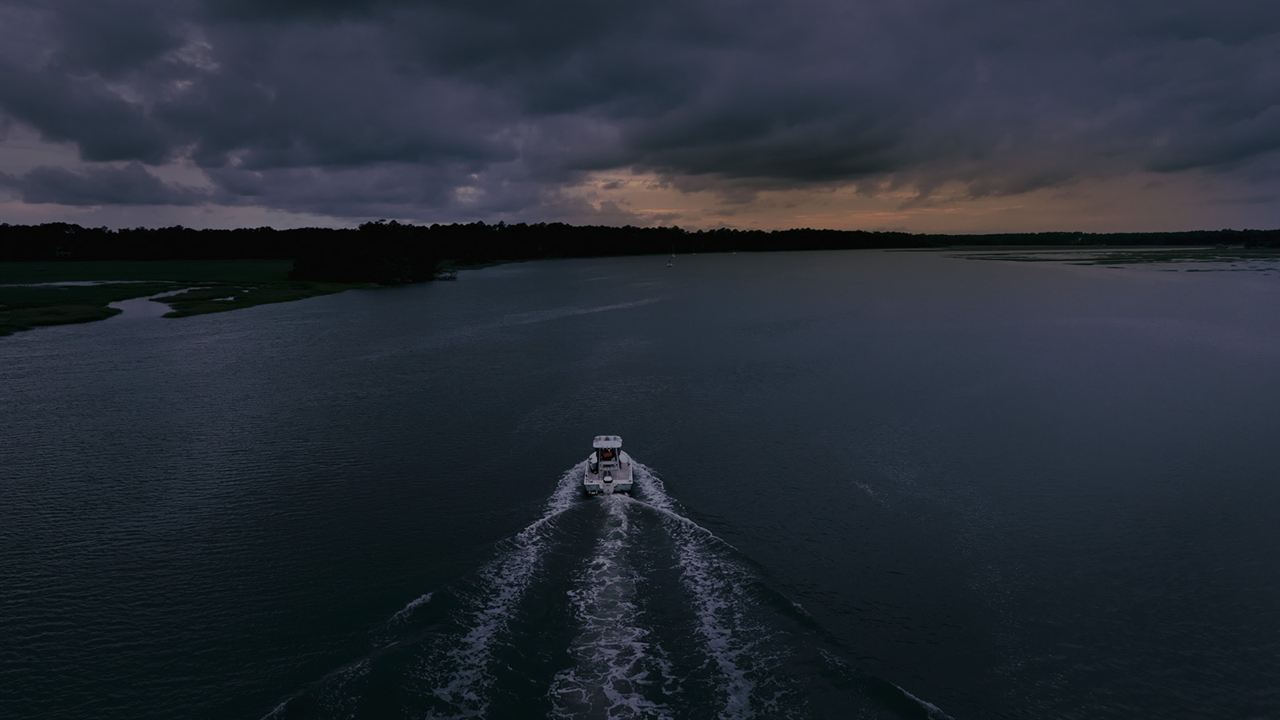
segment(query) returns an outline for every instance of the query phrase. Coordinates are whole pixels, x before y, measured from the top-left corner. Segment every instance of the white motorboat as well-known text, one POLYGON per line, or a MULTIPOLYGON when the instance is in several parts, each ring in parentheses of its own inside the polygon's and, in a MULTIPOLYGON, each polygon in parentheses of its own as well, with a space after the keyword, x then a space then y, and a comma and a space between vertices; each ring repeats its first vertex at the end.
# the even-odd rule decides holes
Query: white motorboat
POLYGON ((622 450, 622 438, 615 435, 602 435, 594 437, 592 454, 588 457, 583 482, 584 491, 589 495, 606 494, 617 492, 629 494, 632 488, 633 468, 632 458, 622 450))

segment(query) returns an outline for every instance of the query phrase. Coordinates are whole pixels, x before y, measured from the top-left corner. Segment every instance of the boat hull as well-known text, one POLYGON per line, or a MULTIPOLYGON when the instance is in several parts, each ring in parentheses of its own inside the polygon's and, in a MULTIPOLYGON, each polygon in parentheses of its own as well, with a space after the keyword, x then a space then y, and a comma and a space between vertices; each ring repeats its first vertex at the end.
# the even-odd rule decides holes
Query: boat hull
POLYGON ((601 466, 594 473, 591 468, 590 456, 584 468, 583 488, 586 495, 594 495, 618 493, 630 493, 633 486, 634 465, 629 455, 624 452, 620 452, 618 461, 613 467, 601 466))

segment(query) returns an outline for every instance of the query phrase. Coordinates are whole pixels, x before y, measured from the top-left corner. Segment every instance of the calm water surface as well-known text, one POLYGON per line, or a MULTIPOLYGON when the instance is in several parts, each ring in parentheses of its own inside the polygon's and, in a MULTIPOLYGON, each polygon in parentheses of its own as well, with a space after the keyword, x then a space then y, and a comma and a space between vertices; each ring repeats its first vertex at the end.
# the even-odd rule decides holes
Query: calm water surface
POLYGON ((0 339, 0 718, 650 717, 1280 718, 1280 443, 1280 276, 1258 272, 1167 272, 1159 266, 1104 267, 967 260, 934 253, 846 252, 679 257, 538 262, 465 272, 458 282, 359 292, 175 321, 131 313, 101 323, 45 329, 0 339), (579 498, 575 475, 596 433, 619 433, 644 469, 634 498, 579 498))

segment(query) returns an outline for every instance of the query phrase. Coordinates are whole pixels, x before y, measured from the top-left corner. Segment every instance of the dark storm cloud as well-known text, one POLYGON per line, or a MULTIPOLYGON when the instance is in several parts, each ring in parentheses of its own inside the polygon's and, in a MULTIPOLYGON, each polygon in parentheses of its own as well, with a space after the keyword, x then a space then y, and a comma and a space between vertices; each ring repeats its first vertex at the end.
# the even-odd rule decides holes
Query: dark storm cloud
POLYGON ((36 127, 48 140, 76 142, 83 159, 92 161, 137 160, 149 163, 163 162, 172 150, 172 132, 147 114, 143 107, 125 100, 104 87, 96 77, 79 77, 47 69, 28 71, 0 60, 0 108, 14 118, 36 127))
POLYGON ((0 183, 15 191, 25 203, 54 203, 70 205, 190 205, 210 199, 208 194, 195 189, 166 183, 135 161, 121 167, 94 167, 76 171, 55 167, 38 167, 20 177, 0 176, 0 183))
POLYGON ((164 4, 148 0, 104 0, 100 2, 76 2, 72 0, 57 0, 49 5, 58 9, 53 16, 60 39, 56 63, 73 72, 87 72, 110 78, 129 73, 133 69, 180 47, 183 41, 181 28, 164 4))
MULTIPOLYGON (((193 162, 220 188, 219 200, 331 215, 442 218, 593 212, 560 192, 591 171, 625 169, 656 173, 677 188, 711 189, 742 198, 759 189, 857 183, 866 188, 904 188, 924 197, 946 182, 960 182, 971 196, 1014 194, 1088 178, 1139 172, 1269 173, 1280 149, 1280 5, 1270 2, 1131 2, 881 0, 877 2, 714 0, 614 4, 588 0, 494 3, 447 1, 63 0, 45 3, 0 3, 0 113, 38 129, 47 139, 74 143, 85 161, 193 162)), ((36 196, 76 202, 103 171, 89 170, 42 184, 36 196)))

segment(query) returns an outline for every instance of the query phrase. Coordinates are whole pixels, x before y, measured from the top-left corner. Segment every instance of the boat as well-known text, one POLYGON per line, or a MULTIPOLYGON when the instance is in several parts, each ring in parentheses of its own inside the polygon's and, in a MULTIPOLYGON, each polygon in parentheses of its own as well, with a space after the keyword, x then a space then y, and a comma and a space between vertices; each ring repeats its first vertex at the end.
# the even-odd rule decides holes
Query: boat
POLYGON ((589 495, 620 493, 630 493, 632 488, 633 468, 632 458, 622 450, 622 438, 615 435, 599 435, 593 439, 593 451, 587 459, 583 482, 584 491, 589 495))

